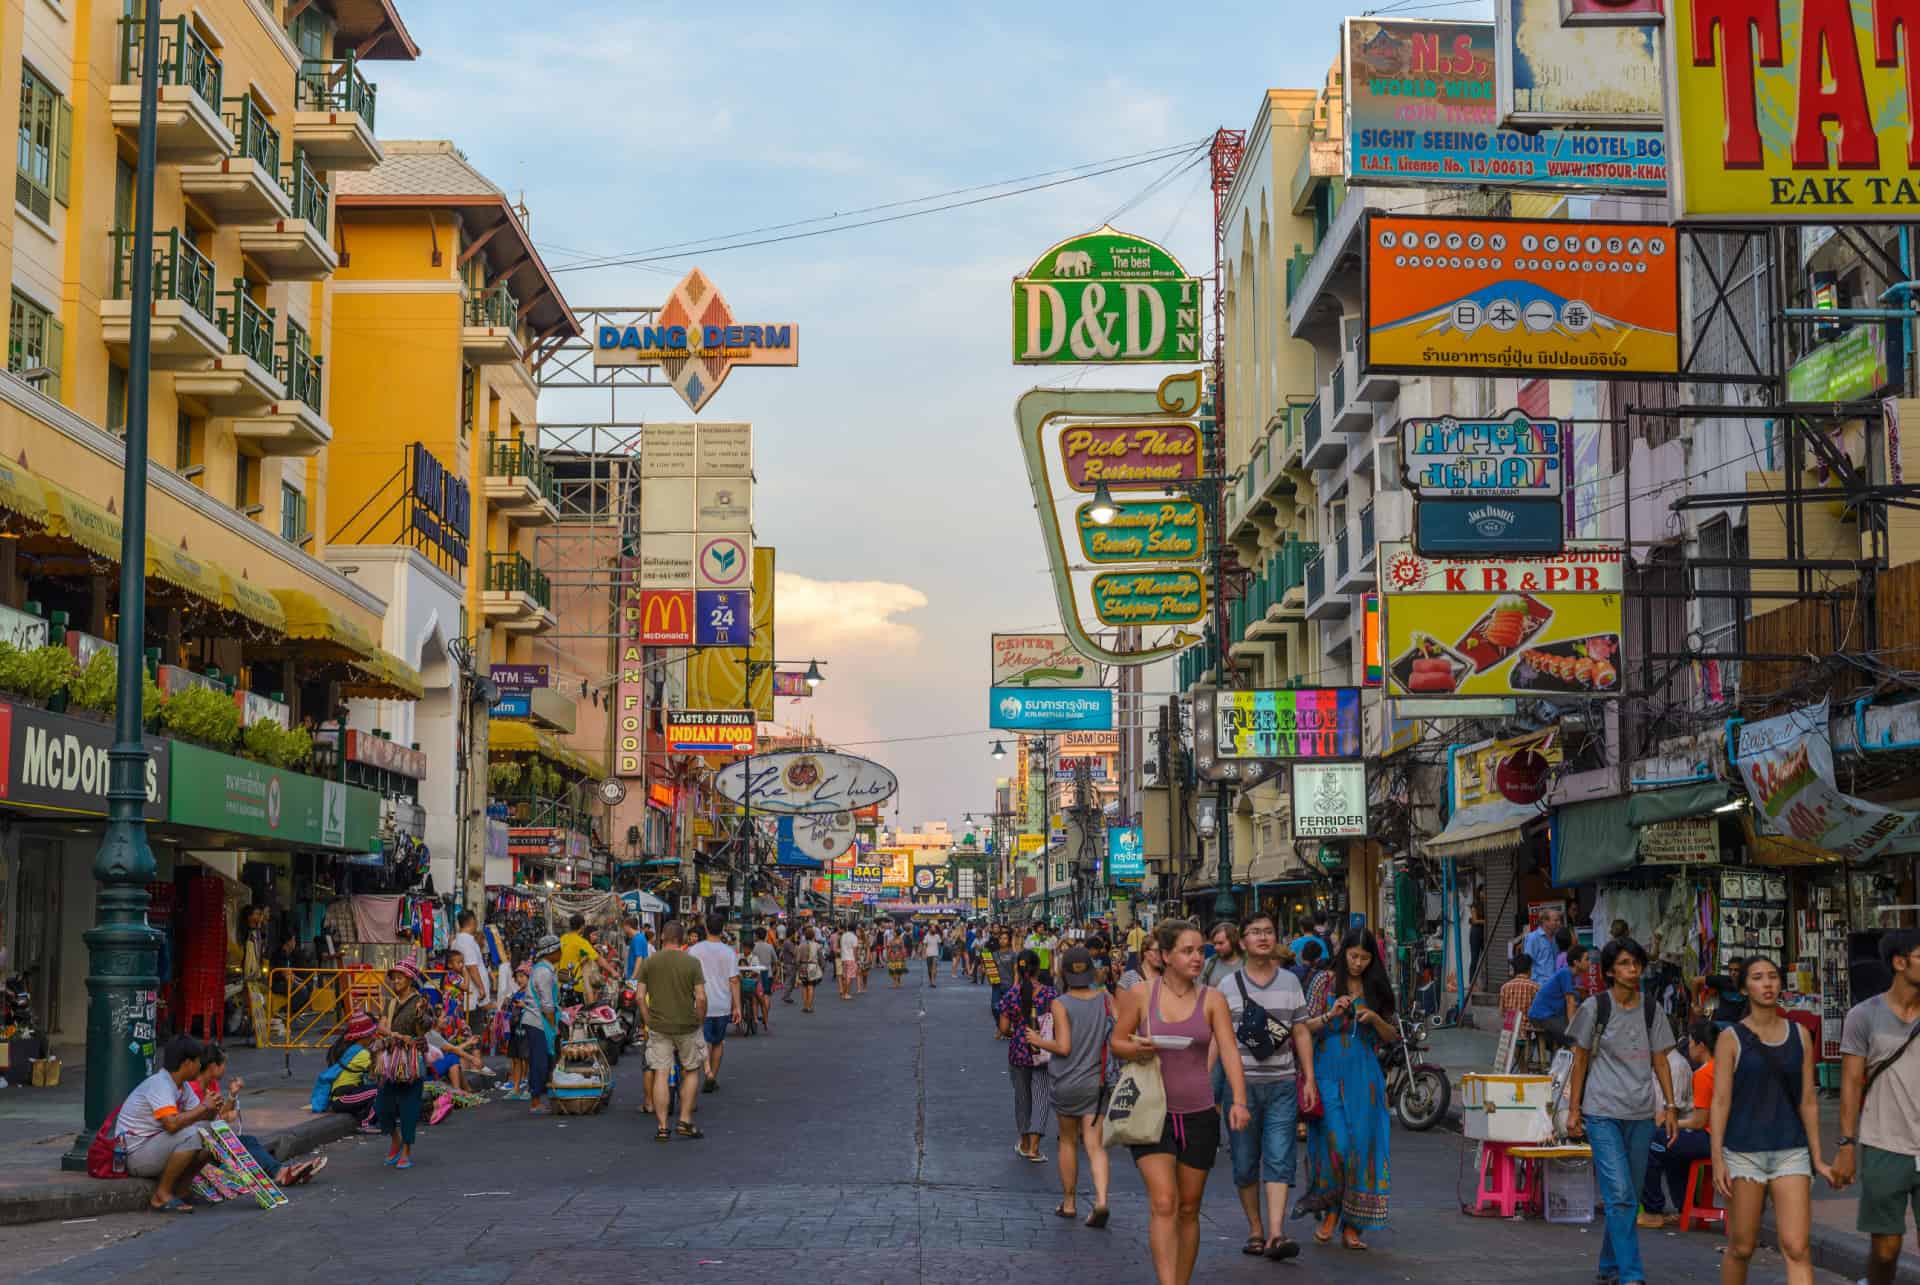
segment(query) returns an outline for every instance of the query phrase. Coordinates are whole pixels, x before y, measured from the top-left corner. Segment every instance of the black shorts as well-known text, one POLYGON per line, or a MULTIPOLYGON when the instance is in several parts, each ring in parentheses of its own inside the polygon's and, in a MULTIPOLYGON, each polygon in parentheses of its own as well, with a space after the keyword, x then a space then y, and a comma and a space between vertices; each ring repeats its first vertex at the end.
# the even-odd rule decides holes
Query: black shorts
POLYGON ((1219 1111, 1210 1109, 1179 1115, 1169 1112, 1159 1142, 1150 1145, 1129 1147, 1136 1161, 1145 1156, 1158 1155, 1172 1155, 1179 1165, 1202 1171, 1211 1171, 1218 1154, 1221 1140, 1221 1125, 1219 1111))
POLYGON ((510 1059, 522 1061, 527 1060, 527 1044, 524 1029, 516 1025, 513 1029, 508 1041, 508 1055, 510 1059))

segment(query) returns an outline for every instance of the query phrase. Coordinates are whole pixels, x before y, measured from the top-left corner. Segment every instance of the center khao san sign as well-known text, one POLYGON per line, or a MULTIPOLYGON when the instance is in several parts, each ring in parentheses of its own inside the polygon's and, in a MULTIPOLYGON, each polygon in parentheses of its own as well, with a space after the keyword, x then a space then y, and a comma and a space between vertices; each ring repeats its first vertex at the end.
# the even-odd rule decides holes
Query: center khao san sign
POLYGON ((714 284, 699 268, 689 271, 655 315, 651 324, 601 325, 594 331, 594 367, 658 365, 691 410, 700 410, 736 366, 798 366, 798 326, 793 323, 740 323, 714 284))
POLYGON ((1669 0, 1665 53, 1669 137, 1674 140, 1672 198, 1676 218, 1835 224, 1865 221, 1911 221, 1920 207, 1920 139, 1911 122, 1911 102, 1920 60, 1914 41, 1920 18, 1901 0, 1669 0))
POLYGON ((1013 285, 1013 359, 1016 364, 1193 362, 1200 359, 1202 282, 1189 274, 1169 252, 1154 242, 1106 226, 1066 240, 1046 250, 1013 285))

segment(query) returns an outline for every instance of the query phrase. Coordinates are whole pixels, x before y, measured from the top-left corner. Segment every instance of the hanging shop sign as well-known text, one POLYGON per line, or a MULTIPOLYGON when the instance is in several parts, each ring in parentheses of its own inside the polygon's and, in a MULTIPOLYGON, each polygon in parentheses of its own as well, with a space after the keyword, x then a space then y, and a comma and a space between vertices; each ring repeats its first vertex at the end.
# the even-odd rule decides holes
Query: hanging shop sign
POLYGON ((1106 624, 1150 627, 1196 622, 1205 615, 1207 601, 1206 582, 1200 573, 1192 571, 1149 572, 1125 571, 1101 573, 1093 578, 1091 590, 1097 619, 1106 624))
POLYGON ((643 480, 660 477, 697 477, 698 435, 699 425, 694 423, 649 423, 644 428, 639 463, 640 476, 643 480))
POLYGON ((645 536, 641 545, 638 562, 638 584, 641 589, 687 591, 695 588, 695 535, 691 532, 651 533, 645 536))
MULTIPOLYGON (((777 817, 778 832, 782 842, 804 857, 824 863, 848 858, 855 850, 856 840, 854 818, 849 810, 777 817)), ((760 802, 756 794, 755 807, 758 811, 760 802)))
POLYGON ((1565 427, 1562 421, 1529 416, 1516 409, 1501 417, 1479 419, 1447 417, 1408 419, 1400 427, 1404 483, 1421 500, 1450 498, 1467 500, 1530 498, 1558 499, 1563 493, 1564 473, 1562 458, 1565 427))
POLYGON ((522 719, 531 717, 531 693, 524 691, 503 691, 489 708, 489 717, 499 719, 522 719))
POLYGON ((650 806, 670 813, 674 811, 677 805, 678 791, 672 783, 655 781, 648 784, 647 801, 650 806))
POLYGON ((1095 564, 1191 562, 1199 560, 1204 546, 1204 527, 1200 504, 1190 499, 1118 500, 1111 521, 1102 526, 1092 518, 1092 503, 1083 503, 1076 509, 1076 522, 1083 556, 1095 564))
POLYGON ((1143 881, 1146 873, 1143 827, 1139 826, 1117 826, 1108 828, 1107 877, 1114 883, 1137 884, 1143 881))
POLYGON ((1622 553, 1620 547, 1576 541, 1560 556, 1529 559, 1453 559, 1421 557, 1406 543, 1390 542, 1381 544, 1380 560, 1385 632, 1386 690, 1389 697, 1615 695, 1621 691, 1619 648, 1623 630, 1622 553))
POLYGON ((1591 129, 1526 132, 1497 126, 1495 28, 1491 22, 1440 22, 1351 18, 1345 21, 1343 90, 1348 183, 1478 185, 1530 187, 1543 190, 1664 192, 1667 179, 1666 149, 1660 132, 1591 129))
POLYGON ((733 535, 709 536, 698 537, 698 552, 696 558, 696 587, 703 589, 722 589, 743 588, 751 583, 752 566, 751 543, 750 538, 733 535))
POLYGON ((1822 0, 1761 0, 1730 7, 1725 0, 1670 0, 1666 39, 1668 133, 1674 141, 1672 202, 1676 218, 1838 224, 1868 221, 1911 221, 1920 207, 1920 145, 1914 142, 1906 108, 1917 59, 1901 34, 1905 13, 1891 0, 1836 5, 1822 0))
MULTIPOLYGON (((763 721, 773 719, 773 660, 775 653, 776 549, 764 546, 752 549, 752 590, 750 599, 744 590, 735 596, 751 604, 751 629, 739 628, 736 635, 744 645, 700 647, 691 654, 684 668, 688 706, 708 708, 752 707, 763 721)), ((741 618, 736 610, 736 628, 741 618)))
POLYGON ((993 687, 989 692, 989 724, 992 729, 1023 731, 1108 730, 1113 727, 1113 691, 1105 688, 1061 691, 993 687))
MULTIPOLYGON (((0 606, 0 639, 18 651, 31 651, 48 644, 49 622, 44 618, 6 606, 0 606)), ((79 655, 76 650, 76 660, 83 669, 89 657, 79 655)), ((75 637, 75 631, 69 631, 68 638, 75 637)), ((103 644, 109 648, 113 644, 103 644)))
POLYGON ((1755 824, 1762 834, 1789 837, 1821 848, 1853 862, 1865 862, 1886 851, 1910 851, 1920 844, 1920 813, 1894 810, 1843 793, 1837 784, 1830 740, 1828 703, 1824 700, 1782 716, 1738 725, 1735 741, 1736 765, 1756 810, 1755 824))
POLYGON ((1015 364, 1192 362, 1200 359, 1202 285, 1164 247, 1105 225, 1094 232, 1066 239, 1044 252, 1013 286, 1013 360, 1015 364))
POLYGON ((695 614, 695 645, 704 647, 712 646, 745 647, 749 641, 752 627, 751 592, 747 589, 704 589, 696 591, 695 614))
POLYGON ((380 817, 379 793, 280 769, 176 741, 171 743, 171 781, 168 820, 174 824, 276 840, 291 845, 359 852, 372 852, 380 817))
MULTIPOLYGON (((619 563, 620 618, 614 691, 613 773, 618 777, 637 778, 645 775, 643 722, 647 672, 644 659, 646 642, 647 594, 659 592, 639 588, 639 558, 626 556, 619 563)), ((688 596, 689 621, 687 639, 690 644, 690 592, 688 596)))
POLYGON ((718 772, 713 788, 726 799, 756 811, 782 815, 835 813, 886 801, 899 790, 896 774, 881 764, 851 755, 807 750, 777 752, 735 762, 718 772))
POLYGON ((1082 767, 1086 768, 1093 782, 1106 782, 1108 775, 1108 763, 1106 757, 1099 755, 1065 755, 1055 761, 1055 779, 1061 781, 1071 781, 1082 767))
POLYGON ((1278 689, 1205 690, 1195 694, 1195 739, 1197 760, 1271 760, 1353 758, 1360 757, 1362 724, 1359 688, 1290 688, 1278 689))
POLYGON ((1663 821, 1639 829, 1638 854, 1642 864, 1711 864, 1720 861, 1719 827, 1716 818, 1707 816, 1663 821))
POLYGON ((1364 662, 1363 687, 1380 687, 1383 681, 1383 658, 1380 596, 1377 591, 1369 591, 1363 595, 1363 638, 1364 662))
POLYGON ((773 696, 781 698, 804 698, 812 696, 814 688, 808 683, 805 671, 775 671, 773 675, 773 696))
POLYGON ((1596 26, 1619 25, 1660 26, 1665 10, 1665 0, 1559 0, 1562 26, 1596 26))
POLYGON ((551 670, 548 664, 494 664, 489 667, 489 677, 498 687, 519 689, 544 688, 550 686, 551 670))
POLYGON ((1100 682, 1099 667, 1076 650, 1065 634, 1032 633, 1028 634, 992 634, 991 639, 991 687, 1084 688, 1098 686, 1100 682))
POLYGON ((753 710, 668 710, 665 715, 665 739, 668 753, 751 753, 754 748, 757 718, 753 710))
POLYGON ((1046 837, 1036 833, 1018 835, 1017 852, 1026 855, 1036 854, 1045 851, 1046 837))
POLYGON ((1503 835, 1517 837, 1518 828, 1543 816, 1539 802, 1515 802, 1500 791, 1498 784, 1500 769, 1512 758, 1532 755, 1544 759, 1550 768, 1558 768, 1564 760, 1558 727, 1506 740, 1492 740, 1450 749, 1451 808, 1447 824, 1434 841, 1441 844, 1488 841, 1503 835))
POLYGON ((752 486, 749 480, 731 477, 702 477, 696 483, 695 529, 702 531, 751 533, 753 521, 752 486))
POLYGON ((638 601, 627 609, 637 617, 637 641, 646 646, 692 646, 695 640, 694 621, 696 606, 696 591, 683 590, 642 589, 635 591, 638 601))
POLYGON ((387 738, 375 736, 363 730, 349 728, 346 733, 346 760, 418 781, 427 778, 427 756, 425 752, 387 738))
POLYGON ((562 831, 552 827, 508 827, 507 832, 508 852, 512 857, 545 859, 558 857, 563 849, 562 831))
POLYGON ((1195 424, 1174 421, 1150 424, 1083 424, 1061 430, 1059 447, 1068 486, 1075 491, 1091 493, 1103 484, 1113 491, 1172 488, 1196 480, 1201 473, 1200 434, 1195 424))
POLYGON ((1506 555, 1550 555, 1559 553, 1565 546, 1565 514, 1560 500, 1513 500, 1475 501, 1447 500, 1418 501, 1415 506, 1414 547, 1419 555, 1431 557, 1484 558, 1506 555))
POLYGON ((1363 762, 1329 764, 1295 763, 1291 765, 1292 836, 1296 839, 1312 839, 1365 837, 1369 832, 1367 806, 1367 770, 1363 762))
POLYGON ((1660 72, 1660 33, 1655 27, 1563 25, 1560 10, 1567 0, 1495 0, 1497 117, 1501 125, 1524 130, 1549 126, 1602 127, 1659 131, 1663 126, 1663 84, 1660 72))
POLYGON ((1859 401, 1875 397, 1895 380, 1894 363, 1889 361, 1888 328, 1877 324, 1862 324, 1836 340, 1820 345, 1790 367, 1786 376, 1787 400, 1794 403, 1826 403, 1859 401))
POLYGON ((704 272, 695 267, 681 280, 648 324, 600 324, 594 331, 594 367, 658 365, 691 411, 700 411, 736 366, 794 367, 798 365, 798 326, 790 322, 749 324, 737 322, 727 302, 704 272))
POLYGON ((410 477, 406 497, 408 530, 447 556, 454 563, 463 567, 467 564, 471 513, 471 496, 468 483, 455 475, 419 442, 409 446, 410 477))
POLYGON ((1361 364, 1367 369, 1528 377, 1560 373, 1592 379, 1674 374, 1678 367, 1679 300, 1676 238, 1669 228, 1646 224, 1434 217, 1371 213, 1367 216, 1364 290, 1366 317, 1361 364))
MULTIPOLYGON (((109 752, 115 739, 113 727, 22 704, 0 702, 0 807, 90 816, 108 813, 109 752)), ((150 820, 165 820, 169 803, 170 741, 144 735, 146 800, 141 814, 150 820)))

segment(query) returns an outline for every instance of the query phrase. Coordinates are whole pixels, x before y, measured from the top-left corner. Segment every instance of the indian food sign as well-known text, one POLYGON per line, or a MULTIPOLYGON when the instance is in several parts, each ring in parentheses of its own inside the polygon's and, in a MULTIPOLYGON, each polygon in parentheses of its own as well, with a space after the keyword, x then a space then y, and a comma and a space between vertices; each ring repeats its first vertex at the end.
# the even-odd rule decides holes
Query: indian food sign
POLYGON ((1013 361, 1017 364, 1090 363, 1101 364, 1194 362, 1200 359, 1202 287, 1163 246, 1104 226, 1094 232, 1067 239, 1046 250, 1013 285, 1013 361))
POLYGON ((1678 369, 1679 300, 1677 242, 1670 228, 1646 224, 1390 215, 1368 215, 1364 289, 1366 322, 1361 365, 1377 370, 1532 377, 1557 373, 1592 379, 1673 373, 1678 369))
POLYGON ((1619 695, 1622 687, 1620 647, 1623 630, 1623 553, 1618 545, 1571 541, 1563 554, 1533 558, 1474 559, 1422 557, 1407 542, 1382 543, 1379 554, 1384 612, 1385 687, 1391 697, 1619 695))
POLYGON ((1920 140, 1909 120, 1916 65, 1913 28, 1920 23, 1899 0, 1671 0, 1665 26, 1668 132, 1674 140, 1673 208, 1677 218, 1833 224, 1867 221, 1911 221, 1920 207, 1920 140))

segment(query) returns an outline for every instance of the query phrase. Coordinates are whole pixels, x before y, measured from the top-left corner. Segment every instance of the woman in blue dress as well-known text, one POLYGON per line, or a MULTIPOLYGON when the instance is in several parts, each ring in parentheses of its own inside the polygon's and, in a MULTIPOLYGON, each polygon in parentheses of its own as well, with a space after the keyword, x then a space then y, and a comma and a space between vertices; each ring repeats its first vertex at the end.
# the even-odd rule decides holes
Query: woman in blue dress
POLYGON ((1335 954, 1332 984, 1310 1000, 1308 1028, 1315 1038, 1315 1071, 1324 1108, 1322 1117, 1308 1124, 1310 1187, 1303 1207, 1321 1216, 1313 1238, 1323 1245, 1340 1229, 1347 1250, 1367 1250, 1362 1233, 1386 1225, 1390 1193, 1390 1116, 1378 1049, 1398 1039, 1393 992, 1373 933, 1356 928, 1346 935, 1335 954))

